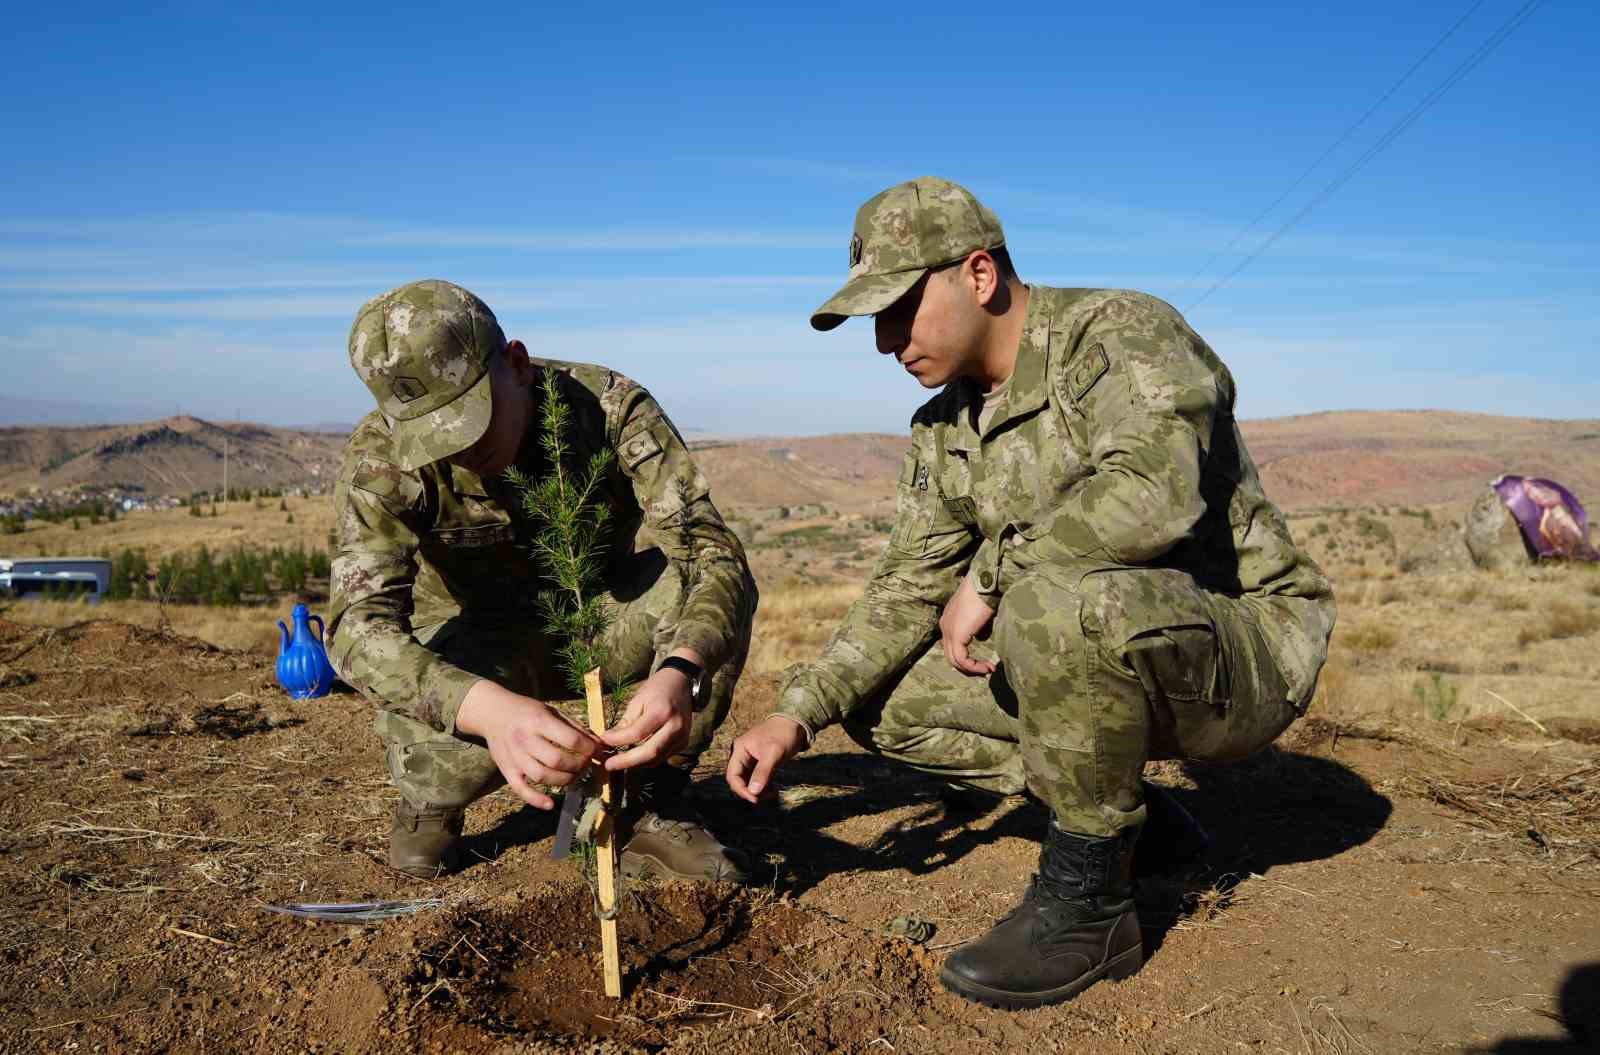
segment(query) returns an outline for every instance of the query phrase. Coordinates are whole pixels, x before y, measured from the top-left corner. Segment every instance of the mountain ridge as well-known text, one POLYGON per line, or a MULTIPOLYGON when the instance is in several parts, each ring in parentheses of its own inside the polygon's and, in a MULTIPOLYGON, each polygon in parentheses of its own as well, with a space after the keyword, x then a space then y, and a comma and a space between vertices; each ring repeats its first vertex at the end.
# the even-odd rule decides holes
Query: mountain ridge
MULTIPOLYGON (((1286 509, 1360 505, 1427 505, 1469 500, 1497 475, 1509 473, 1556 478, 1582 497, 1600 495, 1600 419, 1544 419, 1437 410, 1365 411, 1342 410, 1239 422, 1269 495, 1286 509)), ((279 487, 330 488, 339 468, 345 436, 341 432, 208 420, 188 414, 128 425, 0 427, 0 493, 116 487, 177 495, 221 488, 225 448, 229 485, 242 488, 279 487)), ((819 505, 846 511, 881 509, 893 499, 895 480, 908 437, 882 433, 842 433, 816 436, 689 439, 720 503, 729 506, 819 505)))

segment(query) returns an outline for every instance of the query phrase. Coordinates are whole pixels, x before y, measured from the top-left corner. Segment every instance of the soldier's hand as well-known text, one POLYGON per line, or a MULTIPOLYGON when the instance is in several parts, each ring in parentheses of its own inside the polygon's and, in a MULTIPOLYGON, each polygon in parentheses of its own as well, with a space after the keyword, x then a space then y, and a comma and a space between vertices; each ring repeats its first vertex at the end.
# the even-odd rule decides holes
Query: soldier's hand
POLYGON ((942 647, 947 660, 955 670, 970 676, 990 675, 998 668, 995 662, 972 659, 968 654, 968 648, 972 640, 987 628, 995 613, 977 593, 968 578, 963 577, 961 584, 946 606, 939 621, 942 647))
POLYGON ((488 680, 480 680, 470 688, 457 713, 456 730, 483 738, 491 756, 512 790, 528 804, 541 809, 552 809, 555 799, 531 786, 535 783, 563 786, 574 782, 603 747, 598 739, 540 701, 506 689, 488 680))
POLYGON ((636 766, 657 764, 665 761, 684 746, 690 736, 693 709, 692 684, 687 675, 675 668, 665 667, 658 670, 635 691, 621 720, 601 737, 604 744, 616 748, 632 744, 637 746, 606 759, 604 766, 609 771, 624 770, 636 766))
POLYGON ((806 730, 794 721, 774 715, 742 734, 733 743, 725 775, 730 789, 738 796, 753 804, 770 797, 777 791, 771 780, 776 768, 799 752, 806 744, 806 730))

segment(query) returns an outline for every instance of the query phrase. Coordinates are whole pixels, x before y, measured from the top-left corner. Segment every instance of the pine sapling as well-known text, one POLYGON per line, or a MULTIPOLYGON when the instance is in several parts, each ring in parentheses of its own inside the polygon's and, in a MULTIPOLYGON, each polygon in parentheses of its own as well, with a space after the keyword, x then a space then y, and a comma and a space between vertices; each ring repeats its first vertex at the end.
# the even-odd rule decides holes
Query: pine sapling
MULTIPOLYGON (((525 513, 543 526, 532 542, 533 553, 542 561, 553 589, 540 595, 540 608, 546 631, 557 644, 557 660, 573 691, 587 697, 591 730, 599 735, 616 722, 617 691, 612 690, 613 707, 606 707, 601 675, 608 654, 604 638, 612 617, 603 593, 606 539, 610 510, 600 494, 615 454, 609 447, 597 451, 580 467, 567 439, 572 412, 558 390, 556 371, 542 371, 543 399, 540 438, 548 469, 537 481, 512 466, 506 476, 519 495, 525 513)), ((615 796, 614 782, 608 775, 601 780, 601 795, 605 808, 593 837, 600 908, 604 980, 607 996, 621 997, 621 978, 616 919, 615 832, 608 810, 615 796)))
MULTIPOLYGON (((534 554, 542 562, 553 589, 541 595, 539 604, 546 631, 558 644, 557 661, 573 693, 583 694, 585 674, 603 668, 608 655, 604 637, 611 620, 603 595, 606 539, 611 509, 599 498, 604 479, 614 460, 614 452, 608 448, 595 452, 583 466, 574 465, 574 454, 566 438, 572 411, 560 394, 553 370, 543 375, 543 400, 540 441, 548 462, 548 472, 537 481, 513 466, 505 472, 519 496, 524 513, 544 527, 531 543, 534 554)), ((616 717, 608 711, 608 723, 616 717)))

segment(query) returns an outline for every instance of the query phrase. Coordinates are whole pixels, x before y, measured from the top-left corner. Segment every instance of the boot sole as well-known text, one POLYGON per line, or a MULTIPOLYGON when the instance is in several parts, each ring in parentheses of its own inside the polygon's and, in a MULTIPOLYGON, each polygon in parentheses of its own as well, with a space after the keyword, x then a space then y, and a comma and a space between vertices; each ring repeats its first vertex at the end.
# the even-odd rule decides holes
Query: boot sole
POLYGON ((1017 1010, 1040 1007, 1063 1002, 1073 998, 1091 985, 1105 978, 1120 981, 1132 976, 1143 964, 1142 945, 1128 949, 1064 986, 1037 992, 1015 992, 996 989, 976 983, 944 968, 939 975, 943 987, 961 997, 999 1010, 1017 1010))

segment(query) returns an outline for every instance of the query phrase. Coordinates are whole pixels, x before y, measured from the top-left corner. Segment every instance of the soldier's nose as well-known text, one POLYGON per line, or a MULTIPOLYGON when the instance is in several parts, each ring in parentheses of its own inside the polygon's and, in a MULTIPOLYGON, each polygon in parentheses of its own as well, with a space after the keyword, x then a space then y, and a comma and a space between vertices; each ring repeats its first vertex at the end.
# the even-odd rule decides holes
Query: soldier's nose
POLYGON ((889 355, 896 355, 904 348, 906 341, 903 335, 895 332, 897 328, 892 326, 889 320, 880 314, 874 317, 874 334, 876 348, 880 354, 889 355))

